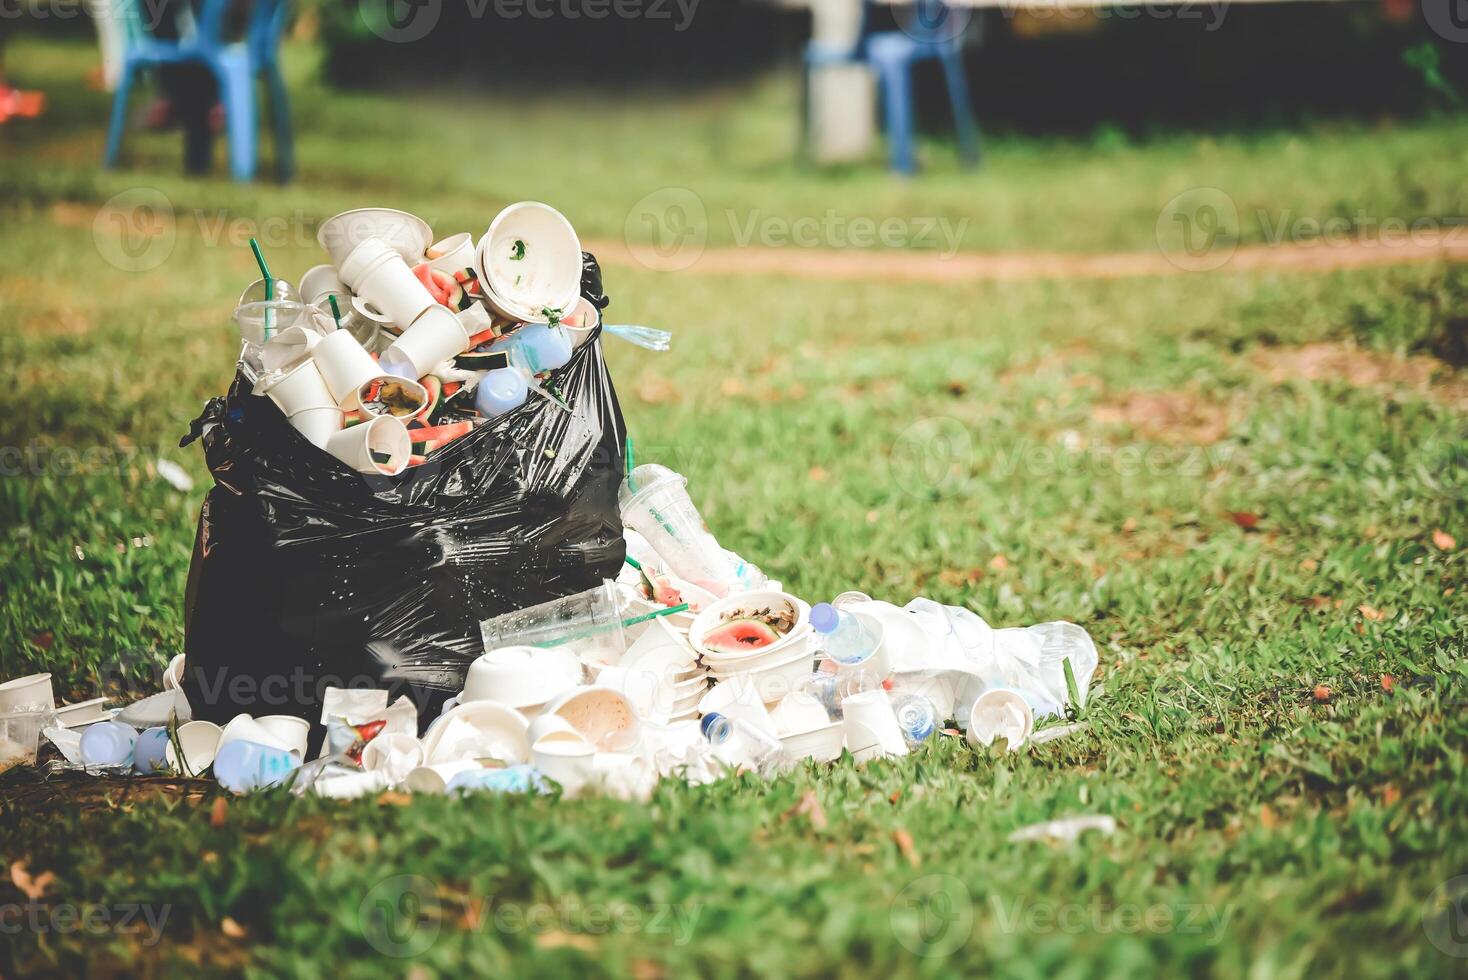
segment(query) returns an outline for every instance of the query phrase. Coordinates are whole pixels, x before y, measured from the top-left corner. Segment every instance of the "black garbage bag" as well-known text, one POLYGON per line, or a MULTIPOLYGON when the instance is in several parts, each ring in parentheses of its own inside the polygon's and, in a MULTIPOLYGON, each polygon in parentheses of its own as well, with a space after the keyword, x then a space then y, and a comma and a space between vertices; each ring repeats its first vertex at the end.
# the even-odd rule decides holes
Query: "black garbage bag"
MULTIPOLYGON (((486 618, 589 588, 617 574, 625 556, 616 496, 623 465, 625 426, 602 354, 599 328, 547 382, 572 409, 570 413, 533 393, 524 406, 474 429, 395 478, 359 474, 301 437, 269 398, 253 395, 249 380, 239 374, 225 397, 211 399, 182 444, 201 438, 214 482, 202 506, 185 601, 186 693, 195 717, 222 723, 238 713, 295 715, 316 722, 326 687, 379 687, 415 698, 423 724, 436 717, 444 699, 460 689, 469 663, 482 652, 478 623, 486 618)), ((582 292, 599 308, 606 306, 595 261, 588 254, 582 292)))

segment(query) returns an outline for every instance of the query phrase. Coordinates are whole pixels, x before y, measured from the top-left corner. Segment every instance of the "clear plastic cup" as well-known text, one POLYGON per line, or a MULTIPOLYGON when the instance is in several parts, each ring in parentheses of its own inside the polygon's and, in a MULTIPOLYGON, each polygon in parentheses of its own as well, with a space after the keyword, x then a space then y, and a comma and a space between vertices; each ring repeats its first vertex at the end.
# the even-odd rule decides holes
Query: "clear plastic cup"
POLYGON ((233 317, 239 328, 242 339, 257 345, 261 345, 287 328, 307 320, 308 306, 296 301, 277 300, 273 301, 255 301, 242 304, 235 309, 233 317))
POLYGON ((624 481, 619 493, 619 504, 623 523, 643 536, 674 575, 722 596, 739 576, 734 564, 709 531, 686 490, 686 478, 659 464, 645 464, 636 468, 624 481))
POLYGON ((622 625, 623 611, 620 594, 613 581, 607 580, 595 588, 481 621, 481 633, 486 651, 512 646, 549 647, 566 645, 582 656, 602 662, 615 662, 626 650, 626 641, 622 625))

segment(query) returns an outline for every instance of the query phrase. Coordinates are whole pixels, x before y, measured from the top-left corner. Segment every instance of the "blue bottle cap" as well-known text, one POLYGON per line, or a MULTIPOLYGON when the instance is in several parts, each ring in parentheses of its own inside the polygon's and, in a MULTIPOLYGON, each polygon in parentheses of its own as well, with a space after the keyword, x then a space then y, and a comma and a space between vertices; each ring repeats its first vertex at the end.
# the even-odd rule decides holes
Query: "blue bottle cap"
POLYGON ((725 717, 717 712, 712 712, 703 716, 700 722, 700 729, 705 738, 709 738, 711 729, 725 721, 725 717))
POLYGON ((822 602, 812 607, 809 619, 811 624, 816 631, 825 634, 830 634, 839 626, 839 612, 831 604, 822 602))

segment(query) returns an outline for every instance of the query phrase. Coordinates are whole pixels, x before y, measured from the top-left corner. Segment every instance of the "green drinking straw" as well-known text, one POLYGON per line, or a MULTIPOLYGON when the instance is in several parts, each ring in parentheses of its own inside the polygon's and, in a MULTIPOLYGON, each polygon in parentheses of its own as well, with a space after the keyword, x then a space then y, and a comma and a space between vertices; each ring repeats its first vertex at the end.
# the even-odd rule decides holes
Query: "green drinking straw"
MULTIPOLYGON (((273 297, 273 279, 256 239, 252 236, 248 242, 261 271, 265 287, 265 299, 268 304, 273 297)), ((271 308, 267 305, 265 313, 265 319, 263 331, 263 339, 269 339, 271 327, 271 308)))
POLYGON ((634 450, 632 437, 628 435, 625 442, 625 464, 626 476, 628 483, 630 489, 635 492, 636 487, 632 480, 632 474, 634 467, 634 450))
POLYGON ((328 294, 328 298, 337 328, 341 329, 340 314, 338 303, 335 294, 328 294))
MULTIPOLYGON (((674 606, 668 607, 621 621, 621 627, 626 628, 659 617, 686 611, 689 607, 687 602, 674 606)), ((534 644, 537 648, 547 648, 557 646, 605 631, 611 627, 602 627, 588 630, 551 642, 545 642, 534 644)))

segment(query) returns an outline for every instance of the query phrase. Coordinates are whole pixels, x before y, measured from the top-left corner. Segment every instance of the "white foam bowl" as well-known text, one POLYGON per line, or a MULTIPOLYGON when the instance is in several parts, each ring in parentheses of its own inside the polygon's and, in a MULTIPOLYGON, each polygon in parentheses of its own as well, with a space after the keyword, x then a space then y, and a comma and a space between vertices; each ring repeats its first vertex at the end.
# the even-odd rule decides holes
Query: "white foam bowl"
POLYGON ((526 646, 508 646, 489 651, 474 661, 468 670, 463 691, 459 698, 460 704, 483 700, 498 701, 516 708, 535 707, 551 701, 581 683, 582 667, 575 654, 563 648, 537 648, 526 646))
POLYGON ((600 748, 604 740, 609 739, 635 742, 640 733, 640 724, 632 704, 624 694, 606 687, 590 686, 577 688, 563 695, 547 707, 547 713, 558 715, 566 720, 590 743, 600 748))
POLYGON ((495 217, 476 249, 475 267, 487 303, 497 312, 520 322, 549 322, 542 309, 571 310, 579 295, 582 266, 581 245, 572 225, 560 212, 543 203, 527 201, 509 205, 495 217))
POLYGON ((318 228, 317 241, 330 255, 333 265, 340 267, 354 248, 367 238, 376 237, 388 243, 411 265, 419 263, 433 240, 430 226, 420 218, 404 211, 382 208, 364 208, 342 212, 328 219, 318 228))
POLYGON ((736 593, 717 600, 704 608, 694 620, 689 629, 689 641, 697 652, 707 660, 710 655, 716 658, 731 656, 728 651, 711 650, 703 645, 704 635, 723 623, 726 613, 744 611, 752 613, 767 608, 772 610, 788 607, 795 612, 793 628, 776 642, 756 649, 760 653, 767 653, 790 645, 809 630, 810 605, 792 594, 774 590, 755 590, 747 592, 736 593))
POLYGON ((807 649, 793 652, 787 660, 753 670, 737 671, 725 674, 713 673, 715 679, 722 682, 739 678, 753 684, 763 702, 768 703, 782 699, 787 695, 802 688, 814 669, 814 651, 807 649))
POLYGON ((703 655, 703 662, 710 672, 716 675, 752 671, 785 662, 796 652, 813 651, 815 645, 813 630, 807 628, 797 636, 786 637, 791 642, 783 642, 760 648, 750 654, 742 656, 733 656, 711 653, 703 655))

